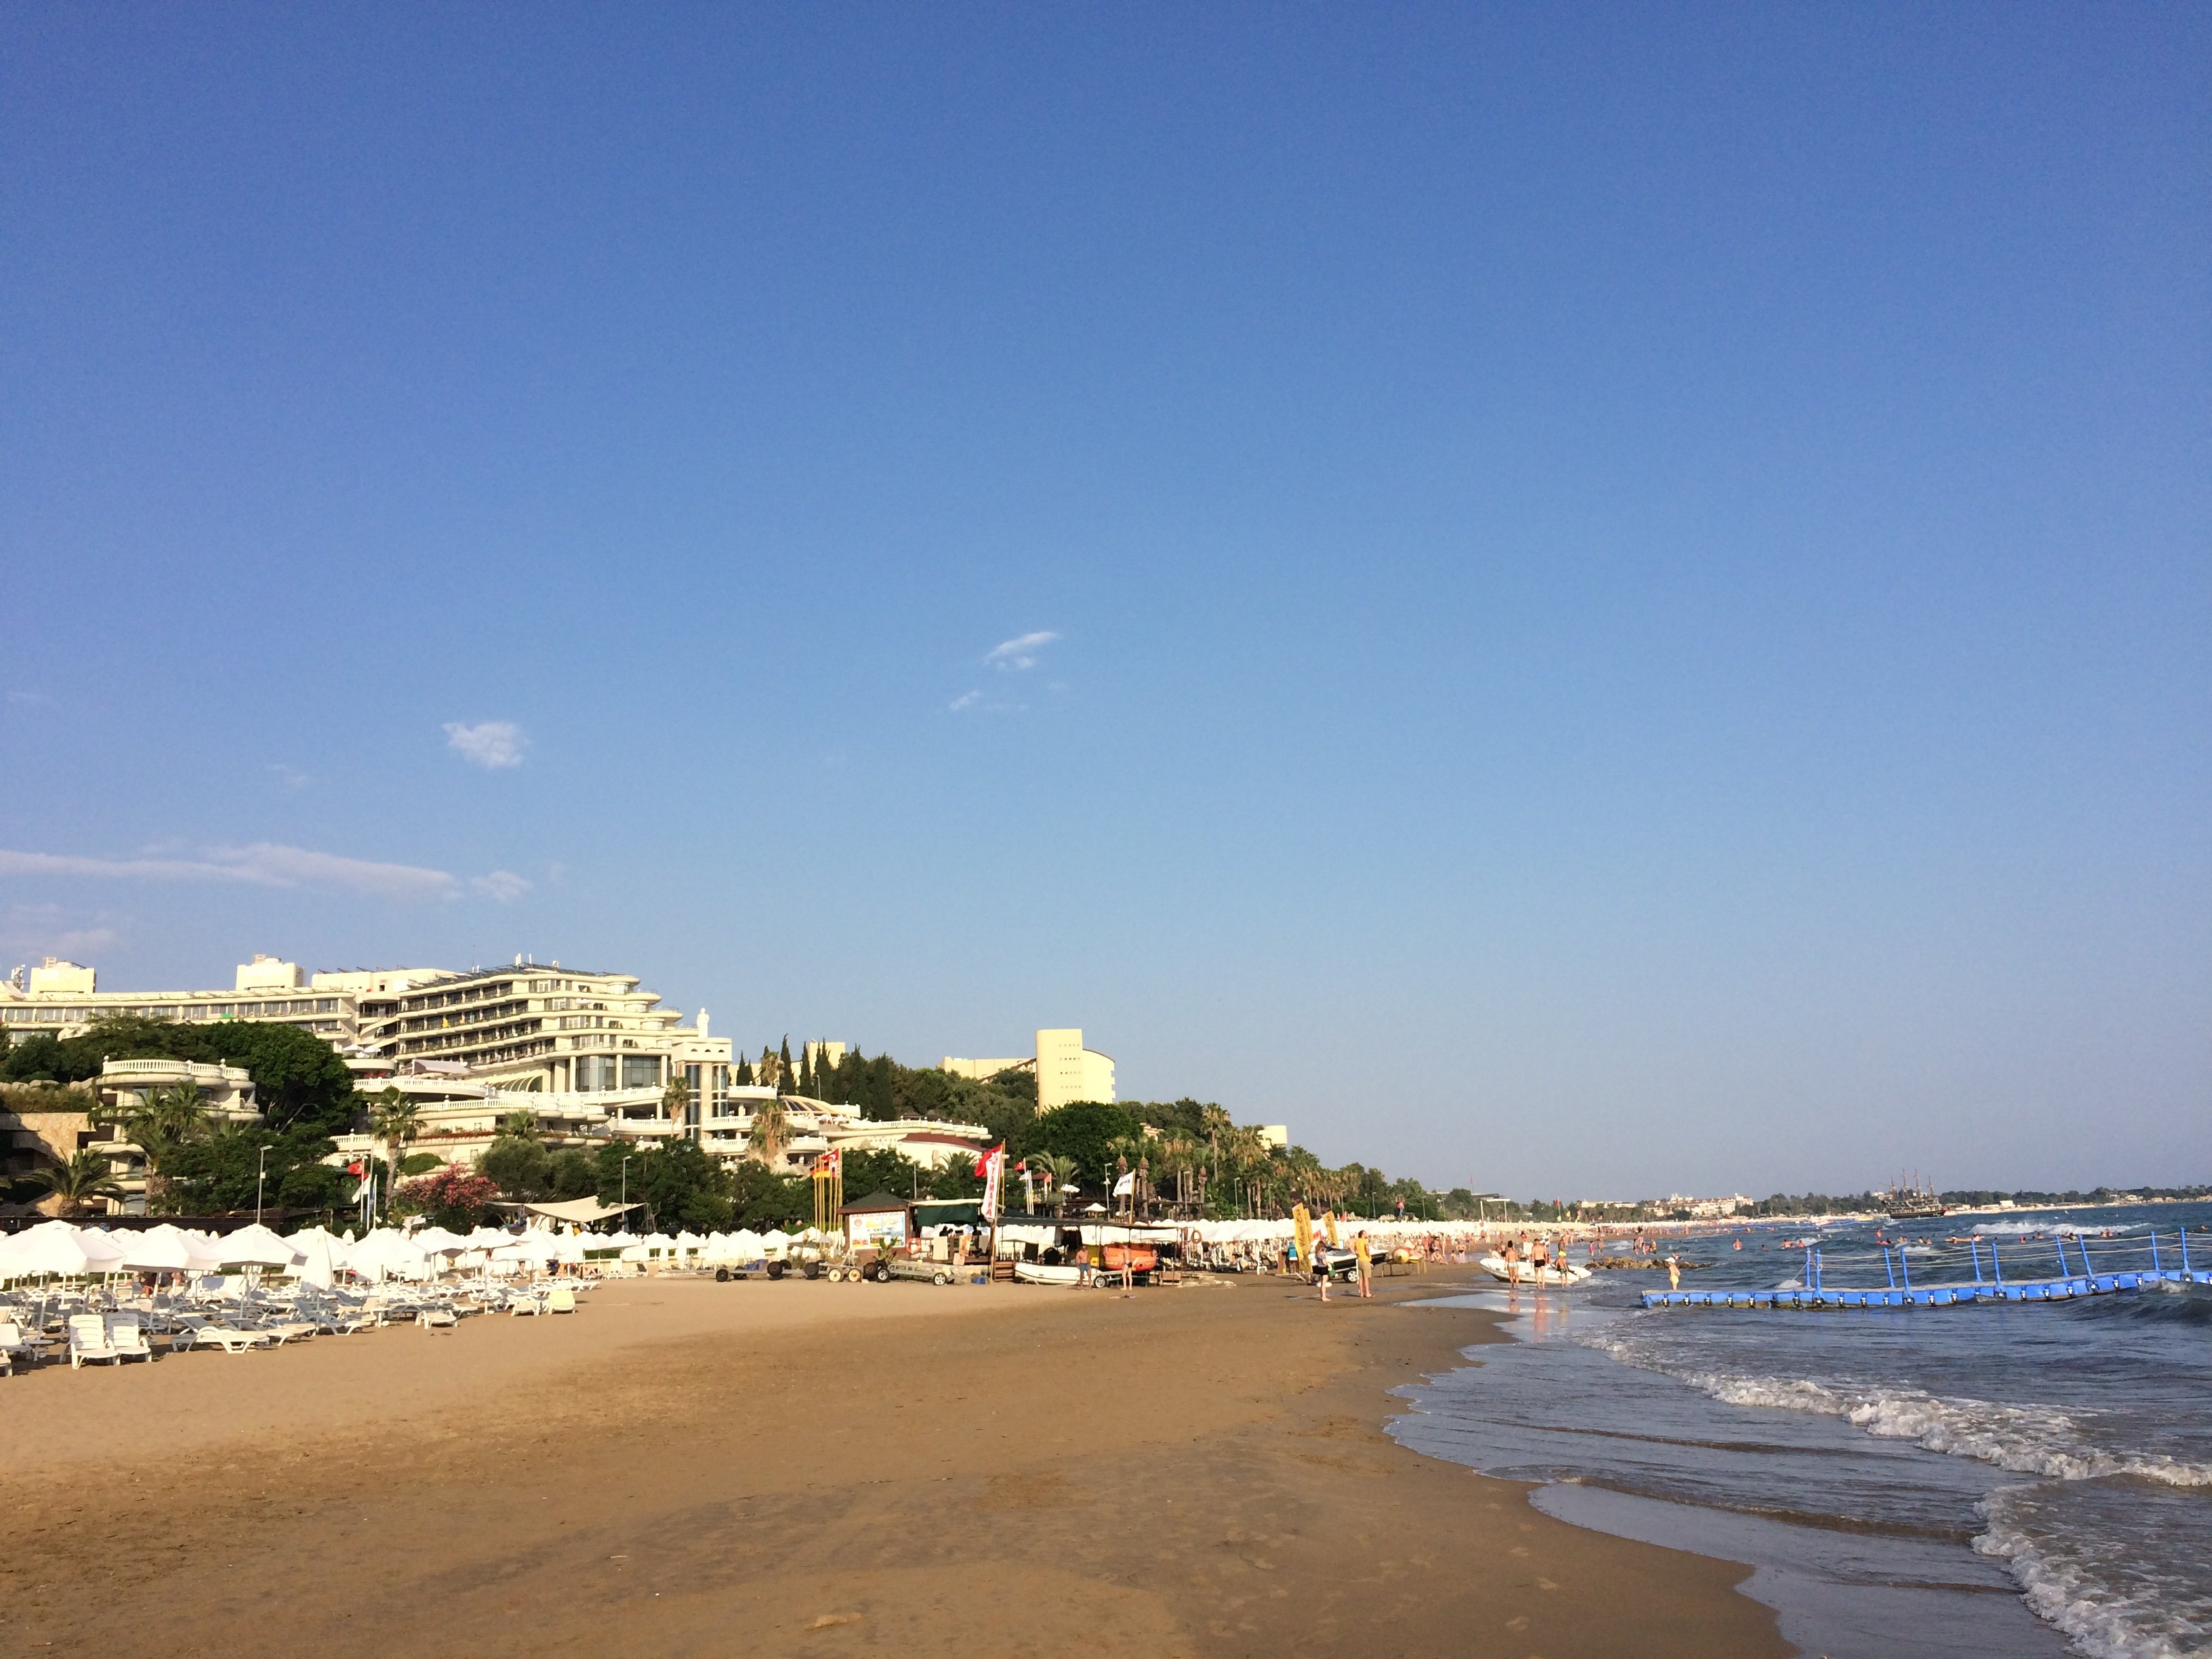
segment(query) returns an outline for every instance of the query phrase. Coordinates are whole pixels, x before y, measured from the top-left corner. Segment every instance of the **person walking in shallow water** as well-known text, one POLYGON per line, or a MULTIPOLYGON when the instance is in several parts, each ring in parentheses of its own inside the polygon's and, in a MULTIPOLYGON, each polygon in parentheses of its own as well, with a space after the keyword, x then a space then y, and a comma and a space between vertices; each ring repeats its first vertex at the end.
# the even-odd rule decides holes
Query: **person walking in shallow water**
POLYGON ((1671 1290, 1679 1291, 1680 1280, 1680 1268, 1678 1258, 1670 1253, 1666 1259, 1671 1290))

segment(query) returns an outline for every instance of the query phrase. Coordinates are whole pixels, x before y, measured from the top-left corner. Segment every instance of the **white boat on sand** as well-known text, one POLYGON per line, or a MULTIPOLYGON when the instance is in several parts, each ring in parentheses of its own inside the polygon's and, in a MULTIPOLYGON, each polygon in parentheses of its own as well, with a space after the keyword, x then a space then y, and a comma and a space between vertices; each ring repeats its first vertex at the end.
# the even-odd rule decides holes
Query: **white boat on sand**
POLYGON ((1073 1265, 1051 1265, 1018 1260, 1014 1264, 1015 1277, 1018 1282, 1064 1285, 1073 1285, 1082 1283, 1082 1269, 1073 1265))
POLYGON ((1540 1264, 1524 1260, 1510 1263, 1501 1255, 1494 1252, 1478 1258, 1476 1264, 1499 1281, 1534 1288, 1568 1289, 1589 1281, 1594 1276, 1589 1267, 1569 1262, 1540 1264))

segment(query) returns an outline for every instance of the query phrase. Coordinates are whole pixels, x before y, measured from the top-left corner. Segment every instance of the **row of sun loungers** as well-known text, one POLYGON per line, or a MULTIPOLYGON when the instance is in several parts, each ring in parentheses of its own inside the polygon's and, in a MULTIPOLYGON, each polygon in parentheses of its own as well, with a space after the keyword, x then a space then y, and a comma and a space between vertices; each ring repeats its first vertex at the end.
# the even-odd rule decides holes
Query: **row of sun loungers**
POLYGON ((103 1309, 101 1292, 0 1304, 0 1376, 37 1363, 46 1348, 77 1370, 88 1363, 120 1365, 129 1359, 156 1358, 150 1337, 167 1336, 170 1354, 210 1347, 233 1355, 277 1347, 319 1335, 347 1335, 398 1322, 433 1330, 457 1328, 463 1317, 495 1311, 534 1316, 574 1313, 579 1306, 579 1285, 563 1283, 455 1286, 387 1286, 361 1291, 284 1289, 271 1292, 197 1291, 138 1297, 103 1309))

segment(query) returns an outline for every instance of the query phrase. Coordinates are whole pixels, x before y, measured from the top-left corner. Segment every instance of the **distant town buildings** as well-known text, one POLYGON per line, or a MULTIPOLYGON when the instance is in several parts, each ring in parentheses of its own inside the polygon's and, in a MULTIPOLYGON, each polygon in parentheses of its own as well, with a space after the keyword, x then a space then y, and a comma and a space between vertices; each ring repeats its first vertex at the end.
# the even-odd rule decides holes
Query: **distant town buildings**
POLYGON ((1079 1101, 1115 1102, 1115 1062, 1104 1054, 1084 1047, 1080 1027, 1036 1030, 1035 1054, 1028 1056, 973 1059, 945 1056, 939 1067, 951 1074, 980 1081, 1012 1069, 1034 1072, 1036 1079, 1038 1110, 1046 1111, 1079 1101))
POLYGON ((1757 1200, 1747 1195, 1738 1194, 1723 1197, 1697 1198, 1678 1194, 1670 1195, 1656 1206, 1663 1213, 1686 1212, 1694 1219, 1728 1218, 1753 1205, 1757 1200))

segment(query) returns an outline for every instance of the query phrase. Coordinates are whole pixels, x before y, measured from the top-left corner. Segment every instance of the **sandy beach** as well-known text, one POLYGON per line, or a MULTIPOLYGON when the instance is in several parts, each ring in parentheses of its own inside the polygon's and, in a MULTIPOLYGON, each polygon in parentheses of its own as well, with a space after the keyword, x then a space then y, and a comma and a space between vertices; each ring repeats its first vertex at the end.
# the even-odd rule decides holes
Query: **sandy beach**
POLYGON ((476 1318, 453 1333, 398 1328, 258 1355, 189 1354, 115 1372, 46 1368, 0 1384, 10 1539, 0 1571, 0 1648, 136 1654, 862 1655, 890 1642, 910 1654, 1273 1655, 1334 1649, 1404 1655, 1784 1655, 1768 1611, 1733 1592, 1742 1568, 1570 1528, 1529 1509, 1521 1488, 1402 1449, 1382 1432, 1395 1386, 1452 1366, 1492 1325, 1477 1310, 1405 1304, 1447 1288, 1440 1280, 1389 1284, 1376 1302, 1317 1304, 1279 1279, 1103 1292, 667 1279, 610 1284, 574 1319, 476 1318))

